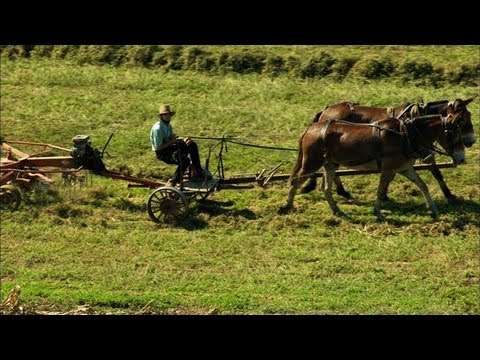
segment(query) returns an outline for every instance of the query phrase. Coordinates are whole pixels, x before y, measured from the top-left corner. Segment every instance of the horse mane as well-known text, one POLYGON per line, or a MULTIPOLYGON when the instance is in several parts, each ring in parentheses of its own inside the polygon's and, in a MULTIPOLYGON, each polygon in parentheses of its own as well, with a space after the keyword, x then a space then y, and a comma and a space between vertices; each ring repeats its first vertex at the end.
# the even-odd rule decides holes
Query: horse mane
POLYGON ((317 122, 319 118, 323 112, 324 111, 319 111, 321 112, 317 112, 313 118, 311 122, 313 123, 317 122))

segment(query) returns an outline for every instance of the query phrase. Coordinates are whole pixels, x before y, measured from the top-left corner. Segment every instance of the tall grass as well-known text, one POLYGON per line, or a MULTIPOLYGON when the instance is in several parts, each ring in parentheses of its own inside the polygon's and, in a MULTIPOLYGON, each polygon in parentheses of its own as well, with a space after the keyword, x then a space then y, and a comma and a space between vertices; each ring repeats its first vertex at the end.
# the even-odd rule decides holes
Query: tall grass
POLYGON ((345 78, 359 80, 371 80, 388 77, 398 77, 405 83, 414 83, 439 87, 448 84, 478 85, 480 67, 479 62, 479 49, 475 46, 378 46, 374 47, 362 46, 185 46, 172 45, 168 46, 151 45, 135 46, 103 45, 46 45, 9 45, 0 47, 2 58, 12 60, 27 58, 32 59, 60 59, 78 64, 143 67, 161 69, 165 72, 187 70, 209 73, 222 74, 230 73, 245 74, 255 73, 275 77, 287 74, 291 76, 306 78, 321 78, 326 77, 339 82, 345 78))

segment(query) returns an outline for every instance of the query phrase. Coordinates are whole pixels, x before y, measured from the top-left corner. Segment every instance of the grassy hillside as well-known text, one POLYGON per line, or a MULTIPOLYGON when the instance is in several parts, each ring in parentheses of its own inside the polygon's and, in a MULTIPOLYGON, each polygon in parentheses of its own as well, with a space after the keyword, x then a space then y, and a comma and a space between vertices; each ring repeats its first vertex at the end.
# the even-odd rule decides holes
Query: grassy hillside
POLYGON ((275 77, 284 75, 303 78, 328 78, 337 82, 344 80, 375 80, 388 78, 403 83, 441 87, 448 84, 479 85, 480 65, 480 55, 478 46, 296 46, 184 46, 172 45, 166 46, 150 45, 9 45, 0 47, 1 57, 8 60, 29 59, 60 59, 80 65, 84 64, 143 67, 171 71, 189 70, 211 74, 223 74, 231 73, 244 74, 255 73, 275 77))
MULTIPOLYGON (((285 201, 288 189, 286 181, 246 191, 220 191, 203 203, 192 203, 189 216, 174 227, 150 222, 144 206, 151 191, 144 189, 128 189, 125 182, 92 176, 87 186, 71 188, 55 185, 51 190, 27 193, 19 211, 1 213, 1 299, 17 284, 21 287, 20 303, 26 312, 38 311, 118 313, 219 314, 339 314, 477 314, 480 310, 478 299, 479 272, 478 239, 480 233, 479 142, 467 150, 467 164, 443 171, 446 182, 461 201, 449 205, 429 172, 421 172, 440 211, 440 219, 434 222, 425 210, 424 201, 416 186, 397 176, 389 188, 393 203, 385 205, 386 222, 377 222, 372 212, 379 175, 356 176, 342 179, 354 197, 351 201, 336 197, 339 207, 350 216, 343 218, 333 217, 321 191, 296 197, 296 212, 281 217, 275 211, 285 201)), ((235 135, 239 141, 263 145, 296 148, 299 137, 315 113, 328 104, 344 100, 388 106, 406 102, 465 99, 478 93, 478 87, 465 85, 420 86, 401 81, 399 77, 372 80, 349 77, 340 82, 331 77, 304 78, 285 74, 274 77, 255 73, 211 73, 188 70, 168 71, 161 67, 80 65, 74 62, 43 58, 9 60, 1 58, 1 136, 6 139, 44 142, 70 148, 73 135, 89 133, 96 147, 102 148, 110 133, 115 133, 107 151, 115 158, 104 158, 108 168, 144 177, 168 178, 175 168, 157 161, 150 149, 148 134, 161 103, 170 103, 177 112, 172 123, 180 135, 212 136, 235 135)), ((297 153, 230 145, 224 157, 227 175, 251 173, 283 163, 282 172, 289 172, 297 153)), ((348 51, 367 51, 372 55, 409 51, 410 55, 453 69, 476 53, 479 48, 452 46, 448 55, 438 47, 351 47, 348 51)), ((306 60, 315 47, 259 47, 251 51, 271 51, 281 56, 294 55, 306 60)), ((469 107, 476 132, 480 134, 478 97, 469 107)), ((213 141, 198 141, 203 162, 213 141)), ((329 53, 339 57, 343 47, 330 46, 329 53)), ((209 52, 224 51, 225 47, 208 47, 209 52)))

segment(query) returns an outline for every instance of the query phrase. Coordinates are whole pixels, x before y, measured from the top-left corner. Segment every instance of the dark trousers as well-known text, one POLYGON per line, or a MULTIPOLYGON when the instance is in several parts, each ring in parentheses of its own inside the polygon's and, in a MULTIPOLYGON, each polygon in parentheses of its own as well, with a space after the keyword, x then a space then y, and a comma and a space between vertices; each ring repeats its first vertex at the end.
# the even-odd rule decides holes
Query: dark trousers
POLYGON ((172 178, 175 182, 179 182, 181 178, 190 165, 192 164, 193 175, 199 174, 201 170, 200 158, 197 145, 195 142, 191 141, 189 145, 185 144, 182 140, 160 151, 156 151, 156 157, 160 160, 168 164, 173 164, 178 165, 172 178))

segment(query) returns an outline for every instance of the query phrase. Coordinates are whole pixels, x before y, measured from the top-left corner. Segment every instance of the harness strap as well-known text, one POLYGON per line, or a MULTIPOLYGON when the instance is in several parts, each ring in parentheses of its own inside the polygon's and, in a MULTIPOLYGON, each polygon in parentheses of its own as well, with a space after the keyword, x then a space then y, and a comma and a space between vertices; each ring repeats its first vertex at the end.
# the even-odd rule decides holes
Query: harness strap
POLYGON ((387 118, 395 118, 395 108, 393 107, 387 107, 387 118))
POLYGON ((416 104, 412 106, 410 113, 410 117, 413 118, 418 117, 422 115, 422 109, 419 104, 416 104))
POLYGON ((361 126, 372 127, 376 127, 380 130, 383 130, 398 134, 400 135, 400 133, 392 129, 386 128, 379 125, 379 121, 376 121, 372 123, 357 123, 344 120, 335 119, 331 119, 330 122, 334 122, 333 121, 340 123, 343 123, 349 125, 361 126))
POLYGON ((396 118, 399 119, 401 119, 406 113, 410 111, 410 109, 415 105, 413 104, 408 104, 403 110, 396 118))
POLYGON ((358 105, 358 103, 346 102, 346 103, 349 107, 350 111, 354 112, 355 111, 354 106, 354 105, 358 105))
POLYGON ((408 126, 406 125, 410 123, 410 121, 408 120, 399 120, 400 122, 399 128, 402 139, 402 149, 405 156, 410 157, 415 157, 415 152, 412 147, 408 130, 408 126))
POLYGON ((382 155, 382 146, 380 136, 380 126, 378 125, 378 121, 372 123, 372 133, 373 143, 374 153, 377 165, 377 168, 380 172, 381 168, 382 162, 381 163, 382 155))
MULTIPOLYGON (((420 137, 424 136, 421 134, 413 123, 414 119, 408 119, 406 120, 400 120, 400 132, 402 135, 402 140, 404 155, 411 158, 420 158, 425 159, 432 155, 432 151, 436 152, 442 155, 451 156, 434 145, 420 145, 420 147, 416 146, 417 144, 417 133, 420 137), (414 128, 412 132, 407 129, 410 127, 414 128)), ((441 117, 442 121, 442 126, 448 139, 449 139, 448 132, 446 125, 446 118, 441 117)), ((430 115, 433 116, 438 116, 436 115, 430 115)), ((452 140, 448 140, 449 142, 452 140)))

